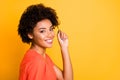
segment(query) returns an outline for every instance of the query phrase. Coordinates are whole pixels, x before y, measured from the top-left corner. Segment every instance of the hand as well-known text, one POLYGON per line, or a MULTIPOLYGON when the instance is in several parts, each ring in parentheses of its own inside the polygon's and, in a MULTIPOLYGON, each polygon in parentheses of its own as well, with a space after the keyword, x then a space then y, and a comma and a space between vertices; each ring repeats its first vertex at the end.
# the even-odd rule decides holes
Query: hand
POLYGON ((58 34, 57 38, 58 36, 58 41, 62 49, 63 48, 67 48, 68 46, 68 37, 65 33, 60 30, 59 29, 58 34))

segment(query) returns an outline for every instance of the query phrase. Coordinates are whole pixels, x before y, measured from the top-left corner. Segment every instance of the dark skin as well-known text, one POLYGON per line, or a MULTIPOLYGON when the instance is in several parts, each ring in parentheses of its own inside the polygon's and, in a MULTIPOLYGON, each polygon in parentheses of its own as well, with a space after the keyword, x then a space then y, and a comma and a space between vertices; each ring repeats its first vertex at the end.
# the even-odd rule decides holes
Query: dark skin
MULTIPOLYGON (((35 50, 45 58, 46 48, 48 48, 52 47, 53 40, 55 36, 55 33, 54 33, 52 24, 50 20, 49 19, 45 19, 37 23, 36 27, 33 29, 33 33, 28 34, 28 36, 31 40, 32 38, 32 44, 30 48, 35 50)), ((60 46, 61 52, 63 63, 63 70, 62 70, 58 67, 55 65, 54 65, 53 69, 54 68, 57 78, 57 80, 73 80, 73 74, 71 62, 69 54, 68 45, 68 37, 65 33, 60 30, 59 31, 57 35, 58 41, 60 46)))

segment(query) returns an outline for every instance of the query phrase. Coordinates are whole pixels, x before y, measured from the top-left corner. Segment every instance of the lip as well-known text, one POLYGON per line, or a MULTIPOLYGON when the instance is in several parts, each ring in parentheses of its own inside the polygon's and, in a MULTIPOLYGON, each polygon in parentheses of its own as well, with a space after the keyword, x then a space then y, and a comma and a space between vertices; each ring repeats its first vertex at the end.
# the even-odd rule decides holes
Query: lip
POLYGON ((52 44, 53 42, 53 40, 51 39, 46 39, 48 40, 45 40, 48 44, 52 44))

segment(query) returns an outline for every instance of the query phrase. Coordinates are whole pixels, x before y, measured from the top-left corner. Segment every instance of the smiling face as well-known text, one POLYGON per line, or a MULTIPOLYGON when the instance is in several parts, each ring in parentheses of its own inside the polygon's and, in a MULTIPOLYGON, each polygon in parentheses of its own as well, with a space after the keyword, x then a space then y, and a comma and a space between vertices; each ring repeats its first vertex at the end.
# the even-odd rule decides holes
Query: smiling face
POLYGON ((29 38, 32 39, 32 45, 40 48, 48 48, 52 47, 53 39, 55 35, 53 29, 54 29, 54 25, 53 27, 52 24, 50 20, 49 19, 45 19, 43 20, 38 22, 34 29, 33 28, 33 33, 29 34, 28 35, 29 38))

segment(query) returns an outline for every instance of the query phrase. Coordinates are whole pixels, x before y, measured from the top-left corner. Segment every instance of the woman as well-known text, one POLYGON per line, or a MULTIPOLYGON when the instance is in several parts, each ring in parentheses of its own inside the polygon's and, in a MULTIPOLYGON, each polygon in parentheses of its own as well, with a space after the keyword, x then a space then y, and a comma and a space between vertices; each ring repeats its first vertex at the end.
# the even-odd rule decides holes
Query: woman
POLYGON ((46 48, 48 48, 52 47, 53 40, 55 35, 54 31, 55 27, 59 25, 58 20, 58 18, 56 14, 55 10, 49 7, 46 7, 42 4, 35 4, 37 5, 32 5, 27 8, 22 15, 19 24, 18 29, 18 33, 22 39, 23 42, 26 43, 31 44, 30 48, 27 50, 21 63, 20 68, 20 73, 19 80, 73 80, 73 76, 72 67, 69 55, 68 46, 68 38, 66 34, 59 30, 57 35, 59 44, 60 44, 61 51, 63 62, 63 71, 58 68, 52 61, 48 55, 46 53, 46 48))

